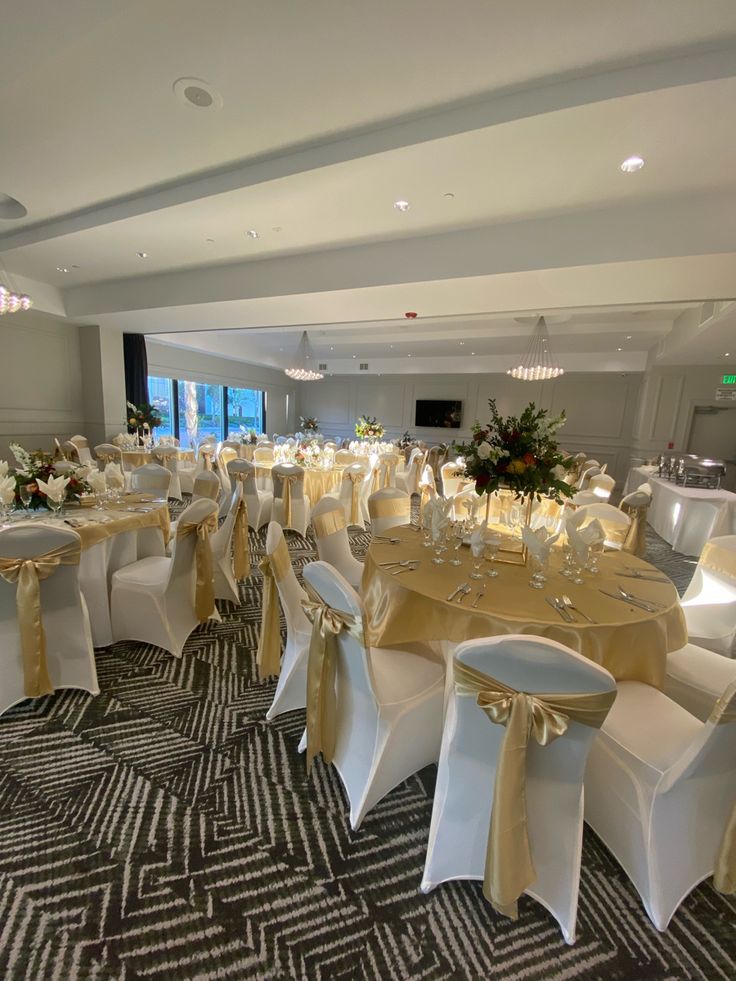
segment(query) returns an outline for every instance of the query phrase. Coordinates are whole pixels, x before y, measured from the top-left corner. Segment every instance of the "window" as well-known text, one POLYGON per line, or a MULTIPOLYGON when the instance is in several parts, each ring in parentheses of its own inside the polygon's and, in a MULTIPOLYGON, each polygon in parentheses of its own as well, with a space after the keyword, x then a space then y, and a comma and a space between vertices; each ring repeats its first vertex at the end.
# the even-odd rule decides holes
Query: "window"
POLYGON ((246 430, 253 429, 258 433, 263 432, 264 420, 264 393, 258 390, 227 387, 226 391, 227 395, 227 433, 237 433, 242 429, 246 430))
POLYGON ((175 435, 174 402, 172 379, 148 376, 148 385, 149 401, 151 405, 157 409, 162 418, 162 425, 156 429, 156 435, 175 435))
POLYGON ((205 436, 214 435, 217 440, 222 440, 222 413, 223 391, 222 386, 181 380, 178 384, 179 438, 182 446, 195 446, 205 436))

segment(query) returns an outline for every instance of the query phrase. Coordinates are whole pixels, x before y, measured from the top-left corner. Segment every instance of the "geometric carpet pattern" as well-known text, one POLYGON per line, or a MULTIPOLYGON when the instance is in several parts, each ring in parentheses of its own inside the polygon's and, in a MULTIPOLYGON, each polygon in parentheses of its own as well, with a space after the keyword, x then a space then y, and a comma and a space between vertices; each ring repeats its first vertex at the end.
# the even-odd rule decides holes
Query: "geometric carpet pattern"
MULTIPOLYGON (((20 981, 289 978, 330 979, 452 979, 481 978, 610 981, 732 981, 736 974, 736 897, 723 897, 706 881, 684 901, 665 935, 653 929, 627 876, 591 832, 585 832, 576 945, 566 946, 554 921, 539 904, 522 896, 517 922, 498 917, 483 899, 479 883, 457 882, 441 886, 426 897, 419 890, 431 812, 435 768, 430 766, 394 790, 367 816, 359 832, 350 831, 345 798, 334 769, 316 761, 309 779, 297 748, 305 713, 290 712, 269 725, 263 719, 275 686, 257 681, 255 662, 262 582, 257 570, 241 589, 242 605, 220 604, 222 620, 194 632, 180 661, 146 644, 122 643, 96 653, 101 695, 67 691, 24 703, 0 718, 0 977, 20 981)), ((306 542, 292 535, 288 545, 299 568, 315 556, 306 542)), ((355 535, 356 552, 365 547, 365 535, 355 535)))

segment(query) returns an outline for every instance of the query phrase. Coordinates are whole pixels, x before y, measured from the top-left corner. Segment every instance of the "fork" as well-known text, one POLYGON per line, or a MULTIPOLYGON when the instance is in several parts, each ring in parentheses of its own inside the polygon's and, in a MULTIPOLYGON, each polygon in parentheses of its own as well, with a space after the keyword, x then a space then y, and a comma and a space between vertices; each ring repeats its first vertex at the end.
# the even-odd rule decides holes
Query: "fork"
POLYGON ((483 598, 485 591, 487 583, 484 581, 481 587, 471 605, 472 608, 477 608, 479 601, 483 598))
POLYGON ((461 583, 451 593, 447 598, 447 602, 452 602, 458 594, 462 592, 468 584, 466 583, 461 583))
POLYGON ((584 612, 575 606, 569 596, 563 594, 561 598, 564 606, 569 610, 573 610, 583 617, 590 623, 594 624, 596 622, 584 612))
POLYGON ((636 596, 627 592, 621 587, 617 585, 617 589, 624 598, 630 601, 635 601, 655 607, 664 608, 662 604, 656 601, 648 599, 644 599, 638 596, 636 596))
POLYGON ((462 588, 459 595, 457 599, 457 603, 462 603, 465 597, 471 592, 471 585, 466 583, 462 588))

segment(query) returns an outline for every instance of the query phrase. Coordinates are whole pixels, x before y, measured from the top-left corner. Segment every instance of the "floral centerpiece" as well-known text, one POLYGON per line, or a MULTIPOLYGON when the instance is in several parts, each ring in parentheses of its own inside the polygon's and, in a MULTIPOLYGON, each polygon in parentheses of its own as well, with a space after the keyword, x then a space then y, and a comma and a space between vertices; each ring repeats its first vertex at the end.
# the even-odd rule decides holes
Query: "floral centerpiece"
POLYGON ((475 481, 475 488, 478 495, 491 494, 502 488, 507 488, 513 492, 516 498, 540 501, 543 496, 551 498, 559 504, 574 494, 574 489, 565 479, 575 462, 560 451, 555 435, 566 421, 564 410, 559 416, 549 417, 547 410, 537 409, 534 403, 530 403, 519 416, 502 417, 498 412, 495 399, 489 399, 491 418, 487 425, 475 424, 471 443, 456 444, 454 448, 465 460, 465 473, 475 481))
POLYGON ((359 418, 355 425, 355 432, 358 437, 362 439, 379 440, 384 436, 385 431, 383 425, 379 423, 375 417, 364 415, 359 418))
POLYGON ((317 419, 311 416, 306 417, 300 416, 300 427, 304 434, 311 434, 319 432, 319 423, 317 419))
POLYGON ((162 418, 157 408, 149 403, 142 403, 139 407, 130 402, 127 402, 128 414, 128 426, 132 429, 156 428, 162 424, 162 418))
POLYGON ((403 434, 396 443, 397 447, 400 449, 404 449, 411 445, 415 442, 414 437, 413 438, 407 429, 403 434))
POLYGON ((228 440, 238 441, 242 444, 256 445, 258 438, 256 430, 252 428, 246 429, 241 425, 237 431, 228 433, 228 440))
MULTIPOLYGON (((15 481, 15 505, 22 506, 20 487, 27 487, 30 494, 27 507, 34 510, 47 506, 47 499, 43 488, 48 482, 49 478, 55 476, 53 456, 40 450, 28 451, 18 444, 12 443, 10 448, 18 464, 18 468, 10 469, 5 461, 0 461, 0 478, 12 477, 15 481)), ((68 479, 65 497, 66 501, 79 501, 81 494, 89 492, 90 488, 85 480, 91 469, 86 466, 79 466, 65 474, 68 479)))

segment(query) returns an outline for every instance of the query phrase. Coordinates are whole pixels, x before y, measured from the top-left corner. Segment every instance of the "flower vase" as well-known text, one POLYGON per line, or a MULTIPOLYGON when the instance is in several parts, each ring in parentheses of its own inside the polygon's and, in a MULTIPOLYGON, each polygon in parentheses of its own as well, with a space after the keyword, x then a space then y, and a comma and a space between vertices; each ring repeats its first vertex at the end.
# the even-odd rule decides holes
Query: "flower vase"
MULTIPOLYGON (((498 549, 497 561, 503 563, 526 566, 528 559, 528 550, 521 537, 521 527, 525 525, 529 526, 531 522, 533 500, 531 496, 525 499, 519 499, 511 489, 502 487, 494 493, 499 503, 498 525, 503 526, 504 530, 500 534, 501 543, 498 549), (518 524, 518 534, 513 529, 518 524), (518 513, 513 512, 516 507, 518 513)), ((486 493, 485 527, 492 525, 490 512, 491 504, 491 494, 486 493)))

